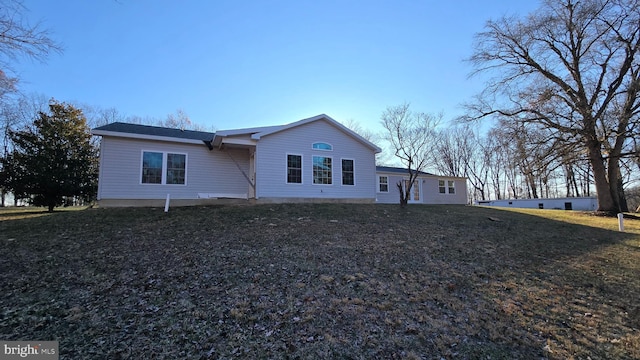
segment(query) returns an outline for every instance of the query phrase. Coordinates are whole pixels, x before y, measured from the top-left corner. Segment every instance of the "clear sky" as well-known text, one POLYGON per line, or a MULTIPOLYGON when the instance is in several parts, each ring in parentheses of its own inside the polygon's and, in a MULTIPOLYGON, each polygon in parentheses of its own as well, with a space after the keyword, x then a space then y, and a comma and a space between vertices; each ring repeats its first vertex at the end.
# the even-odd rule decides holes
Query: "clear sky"
POLYGON ((145 0, 24 0, 30 22, 40 21, 64 47, 63 54, 53 54, 45 64, 23 59, 15 67, 21 79, 23 91, 38 93, 58 100, 116 109, 124 115, 163 118, 179 109, 185 110, 193 122, 208 128, 225 129, 282 124, 324 113, 339 121, 353 120, 368 129, 378 132, 381 113, 389 106, 410 102, 413 110, 432 113, 443 112, 447 120, 463 113, 460 106, 482 88, 482 79, 467 78, 473 68, 463 60, 471 55, 474 34, 482 30, 486 20, 514 14, 525 15, 538 6, 539 1, 501 0, 418 1, 294 0, 235 1, 145 0))

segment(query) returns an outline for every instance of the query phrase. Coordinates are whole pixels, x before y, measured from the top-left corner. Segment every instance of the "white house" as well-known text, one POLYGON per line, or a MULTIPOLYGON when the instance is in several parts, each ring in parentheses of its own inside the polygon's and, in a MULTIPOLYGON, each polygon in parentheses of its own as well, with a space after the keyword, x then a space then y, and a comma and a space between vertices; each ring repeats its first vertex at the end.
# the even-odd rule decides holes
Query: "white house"
MULTIPOLYGON (((460 177, 453 177, 436 175, 420 171, 414 183, 411 191, 412 195, 407 203, 424 204, 467 204, 467 185, 466 178, 460 177)), ((399 195, 398 183, 405 189, 409 182, 409 178, 407 173, 407 169, 401 168, 378 166, 376 173, 377 182, 376 191, 377 195, 375 200, 379 203, 399 203, 399 195)))
MULTIPOLYGON (((381 168, 381 173, 376 172, 375 155, 380 152, 380 148, 326 115, 320 115, 285 125, 209 132, 184 130, 117 122, 93 129, 92 134, 101 137, 98 199, 100 206, 162 206, 168 196, 172 205, 190 205, 233 201, 274 202, 328 202, 397 203, 399 199, 395 181, 403 176, 392 168, 381 168), (379 181, 385 178, 388 183, 385 191, 379 181)), ((466 182, 461 178, 446 178, 428 174, 421 178, 420 192, 414 203, 466 203, 466 182), (439 180, 445 181, 446 187, 438 187, 439 180)))
POLYGON ((173 204, 190 204, 207 203, 209 199, 254 199, 259 202, 318 201, 376 202, 375 154, 381 151, 378 147, 326 115, 319 115, 286 125, 222 131, 215 133, 174 129, 123 123, 113 123, 94 129, 92 133, 101 137, 98 201, 102 206, 161 205, 168 195, 173 204))

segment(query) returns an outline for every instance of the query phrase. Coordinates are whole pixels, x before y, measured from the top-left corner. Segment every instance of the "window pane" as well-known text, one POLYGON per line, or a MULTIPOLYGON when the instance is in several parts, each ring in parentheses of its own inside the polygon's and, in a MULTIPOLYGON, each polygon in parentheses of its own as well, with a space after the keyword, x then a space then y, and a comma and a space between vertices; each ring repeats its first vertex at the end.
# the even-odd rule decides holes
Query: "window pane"
POLYGON ((287 155, 287 183, 302 183, 302 157, 298 155, 287 155))
POLYGON ((186 164, 186 155, 182 154, 173 154, 169 153, 167 156, 167 163, 166 184, 185 184, 186 164))
POLYGON ((313 156, 313 184, 332 184, 332 159, 328 157, 313 156))
POLYGON ((332 150, 332 146, 330 144, 326 143, 318 142, 320 143, 313 143, 312 146, 313 149, 322 150, 332 150))
POLYGON ((442 194, 446 194, 446 191, 445 180, 439 180, 439 193, 442 194))
POLYGON ((388 177, 384 176, 380 176, 379 179, 379 191, 382 192, 388 192, 388 177))
POLYGON ((448 190, 449 194, 455 194, 455 185, 454 181, 450 181, 452 180, 448 181, 448 190))
POLYGON ((142 183, 147 184, 161 184, 162 180, 162 170, 163 154, 154 152, 143 152, 142 173, 142 183))
POLYGON ((349 159, 343 159, 342 162, 342 184, 345 185, 354 185, 354 161, 349 159))

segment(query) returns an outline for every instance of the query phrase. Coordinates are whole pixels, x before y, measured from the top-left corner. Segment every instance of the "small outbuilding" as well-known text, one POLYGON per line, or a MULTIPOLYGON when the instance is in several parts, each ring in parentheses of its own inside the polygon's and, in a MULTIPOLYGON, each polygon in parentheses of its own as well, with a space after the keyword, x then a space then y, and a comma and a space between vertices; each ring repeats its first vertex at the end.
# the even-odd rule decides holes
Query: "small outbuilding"
POLYGON ((491 200, 476 201, 476 205, 485 206, 507 207, 518 208, 556 209, 567 210, 595 211, 597 207, 597 197, 568 197, 566 198, 548 198, 526 199, 491 200))

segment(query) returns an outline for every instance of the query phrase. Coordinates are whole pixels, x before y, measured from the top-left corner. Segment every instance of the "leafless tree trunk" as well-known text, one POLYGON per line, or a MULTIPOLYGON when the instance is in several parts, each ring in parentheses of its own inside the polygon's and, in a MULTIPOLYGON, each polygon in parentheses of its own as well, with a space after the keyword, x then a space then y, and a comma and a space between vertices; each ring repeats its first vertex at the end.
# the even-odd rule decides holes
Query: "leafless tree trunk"
POLYGON ((426 165, 432 161, 434 155, 430 145, 436 142, 437 135, 436 128, 441 118, 430 114, 422 113, 415 113, 410 111, 408 102, 402 105, 389 107, 384 112, 381 117, 381 122, 386 131, 385 134, 385 139, 390 143, 395 156, 400 160, 407 169, 407 174, 408 178, 404 186, 402 182, 396 184, 400 194, 400 203, 401 207, 406 207, 411 196, 414 182, 419 174, 425 170, 426 165))
POLYGON ((540 9, 523 19, 508 17, 488 22, 485 31, 477 35, 476 51, 471 60, 481 72, 496 70, 500 72, 492 81, 481 99, 500 98, 504 103, 480 101, 471 107, 476 113, 476 118, 497 114, 519 121, 535 123, 558 132, 568 139, 579 139, 590 163, 600 211, 615 212, 620 210, 620 196, 616 176, 616 164, 623 155, 621 151, 638 125, 632 119, 637 115, 639 83, 638 75, 640 42, 640 7, 637 0, 546 0, 540 9), (607 114, 617 102, 625 105, 613 124, 607 114), (604 156, 605 149, 612 151, 604 156))

